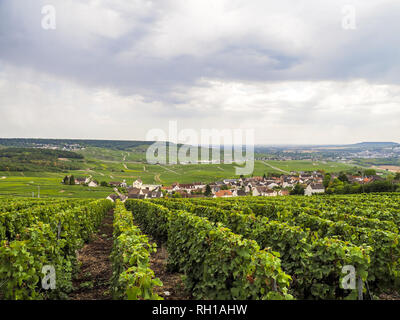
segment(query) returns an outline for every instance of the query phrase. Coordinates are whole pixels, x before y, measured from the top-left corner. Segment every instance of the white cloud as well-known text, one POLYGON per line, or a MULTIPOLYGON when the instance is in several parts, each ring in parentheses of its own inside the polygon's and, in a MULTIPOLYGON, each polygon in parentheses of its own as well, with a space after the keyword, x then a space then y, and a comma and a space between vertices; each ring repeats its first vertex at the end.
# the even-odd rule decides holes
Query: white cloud
POLYGON ((0 136, 5 137, 38 137, 103 138, 113 138, 138 139, 146 133, 145 128, 142 123, 151 122, 151 113, 157 113, 160 107, 159 103, 145 103, 142 96, 120 96, 114 90, 105 88, 90 88, 78 86, 72 82, 38 73, 34 73, 16 68, 8 68, 0 74, 0 95, 1 99, 0 112, 1 125, 0 130, 0 136))
POLYGON ((90 88, 78 86, 72 82, 17 68, 7 68, 0 75, 1 118, 0 137, 24 136, 70 138, 106 138, 140 140, 144 139, 149 129, 158 128, 168 131, 168 120, 176 120, 180 129, 226 129, 255 129, 257 143, 345 143, 368 139, 375 140, 397 140, 397 136, 400 116, 400 85, 379 85, 360 80, 348 82, 326 81, 267 82, 269 83, 224 81, 212 79, 203 79, 197 86, 176 88, 174 98, 185 102, 174 104, 154 100, 150 101, 139 95, 125 96, 110 88, 90 88))

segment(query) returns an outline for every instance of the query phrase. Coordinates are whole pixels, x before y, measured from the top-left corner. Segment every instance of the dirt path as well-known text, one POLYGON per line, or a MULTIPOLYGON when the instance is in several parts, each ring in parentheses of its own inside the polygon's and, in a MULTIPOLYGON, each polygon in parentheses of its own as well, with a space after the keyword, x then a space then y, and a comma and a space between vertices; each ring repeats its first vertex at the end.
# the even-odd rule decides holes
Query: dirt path
POLYGON ((89 243, 84 246, 78 253, 78 260, 81 264, 79 274, 73 283, 74 289, 73 293, 68 297, 72 300, 110 300, 112 299, 109 282, 112 275, 111 263, 109 258, 113 244, 112 236, 113 228, 113 211, 110 211, 103 220, 99 230, 92 238, 89 243))
MULTIPOLYGON (((112 275, 111 263, 109 258, 113 244, 112 236, 113 228, 113 211, 110 211, 103 220, 99 230, 85 246, 78 252, 78 260, 81 264, 78 276, 73 282, 74 290, 69 296, 69 300, 111 300, 110 279, 112 275)), ((184 285, 182 279, 182 274, 168 272, 166 267, 167 265, 168 252, 164 246, 158 246, 157 252, 152 254, 150 258, 150 267, 154 272, 156 276, 163 282, 163 287, 155 287, 155 292, 166 300, 186 300, 191 299, 191 295, 184 289, 184 285)))
POLYGON ((190 294, 184 289, 184 284, 182 280, 182 274, 178 273, 171 273, 166 270, 167 260, 168 256, 168 252, 164 246, 158 246, 157 251, 158 252, 151 254, 150 267, 154 272, 156 277, 157 277, 162 281, 163 285, 162 287, 155 287, 155 292, 166 300, 188 300, 192 299, 190 294))
POLYGON ((282 172, 286 174, 290 174, 290 172, 284 170, 271 165, 271 164, 268 163, 264 161, 261 161, 261 162, 275 170, 282 172))

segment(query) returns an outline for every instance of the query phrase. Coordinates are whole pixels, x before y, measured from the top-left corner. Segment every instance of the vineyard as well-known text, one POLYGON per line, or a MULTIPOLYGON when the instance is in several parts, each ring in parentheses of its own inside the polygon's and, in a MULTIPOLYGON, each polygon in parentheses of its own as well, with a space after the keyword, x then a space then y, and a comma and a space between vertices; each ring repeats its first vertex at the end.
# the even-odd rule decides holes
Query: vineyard
POLYGON ((168 299, 163 293, 165 275, 161 281, 159 271, 153 268, 156 251, 165 246, 167 252, 165 263, 168 275, 182 275, 184 289, 192 299, 225 300, 230 299, 337 299, 378 298, 381 293, 397 293, 400 283, 400 250, 398 229, 400 225, 400 194, 372 194, 305 197, 298 196, 282 197, 248 197, 242 198, 129 200, 115 204, 108 200, 38 199, 0 199, 0 299, 67 299, 73 288, 74 279, 79 271, 78 250, 90 243, 107 215, 113 213, 110 252, 107 256, 110 266, 109 289, 113 299, 153 300, 168 299), (54 266, 56 285, 51 291, 43 287, 43 268, 47 266, 54 266), (351 266, 355 268, 357 288, 343 288, 344 266, 351 266))
POLYGON ((342 279, 347 274, 342 272, 343 266, 354 266, 358 282, 362 284, 362 297, 375 299, 381 292, 397 292, 399 287, 400 267, 399 224, 400 194, 370 194, 351 196, 290 197, 260 197, 213 199, 186 199, 129 200, 125 206, 133 212, 134 218, 144 231, 167 245, 169 253, 168 262, 172 269, 185 273, 186 285, 196 299, 292 299, 357 299, 358 291, 342 288, 342 279))
POLYGON ((8 200, 2 199, 0 206, 0 238, 1 242, 0 255, 0 279, 1 283, 0 298, 5 299, 63 299, 71 289, 73 275, 78 270, 76 252, 83 244, 89 240, 90 236, 100 224, 104 216, 114 205, 108 200, 36 200, 30 199, 8 200), (54 290, 44 290, 41 285, 42 269, 47 266, 54 268, 56 283, 54 290))

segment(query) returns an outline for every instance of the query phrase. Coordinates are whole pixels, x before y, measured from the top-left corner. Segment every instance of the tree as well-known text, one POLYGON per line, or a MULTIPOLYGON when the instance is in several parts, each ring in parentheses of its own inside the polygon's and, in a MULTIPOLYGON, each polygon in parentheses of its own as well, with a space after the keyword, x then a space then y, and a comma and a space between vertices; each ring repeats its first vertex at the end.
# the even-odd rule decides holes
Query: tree
POLYGON ((290 193, 292 195, 304 195, 305 191, 304 187, 300 184, 298 182, 290 193))
POLYGON ((67 176, 66 175, 62 181, 63 184, 68 184, 69 182, 69 177, 67 176))
POLYGON ((263 175, 263 179, 266 180, 267 178, 265 172, 263 175))
POLYGON ((212 192, 210 185, 207 184, 206 186, 205 195, 206 196, 208 197, 209 196, 213 193, 212 192))
POLYGON ((400 180, 400 172, 397 172, 394 178, 396 180, 400 180))
POLYGON ((105 181, 101 181, 100 186, 104 187, 108 187, 109 186, 107 182, 105 181))
POLYGON ((339 174, 338 179, 343 182, 349 182, 348 178, 346 174, 342 172, 342 173, 339 174))
POLYGON ((75 185, 75 179, 73 175, 71 175, 69 179, 69 185, 75 185))
POLYGON ((323 181, 323 184, 325 188, 328 188, 329 185, 331 180, 331 176, 328 172, 328 174, 325 174, 323 181))
POLYGON ((397 186, 388 181, 375 181, 365 185, 365 192, 392 192, 396 190, 397 186))
POLYGON ((228 190, 228 186, 224 184, 224 185, 221 186, 221 190, 228 190))
POLYGON ((343 182, 337 178, 335 178, 332 183, 331 186, 334 187, 341 187, 343 186, 343 182))

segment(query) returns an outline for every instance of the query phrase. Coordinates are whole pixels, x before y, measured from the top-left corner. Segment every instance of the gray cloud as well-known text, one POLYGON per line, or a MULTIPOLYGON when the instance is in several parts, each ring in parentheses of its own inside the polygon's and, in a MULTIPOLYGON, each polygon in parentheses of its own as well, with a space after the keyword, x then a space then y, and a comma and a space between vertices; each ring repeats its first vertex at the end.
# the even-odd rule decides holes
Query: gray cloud
POLYGON ((386 1, 385 5, 379 5, 383 1, 371 1, 369 5, 361 1, 356 1, 358 29, 351 31, 343 30, 340 25, 342 1, 326 1, 323 5, 318 1, 309 1, 307 5, 300 8, 289 1, 266 5, 263 1, 252 1, 251 5, 241 1, 231 2, 219 1, 226 5, 215 9, 217 14, 208 17, 207 5, 212 2, 203 1, 204 5, 194 5, 195 1, 186 1, 186 5, 181 1, 135 1, 135 5, 129 6, 127 1, 117 1, 115 7, 111 1, 88 1, 86 6, 77 1, 52 0, 57 12, 57 31, 46 31, 41 28, 41 7, 49 1, 4 0, 0 5, 0 59, 5 63, 36 68, 46 72, 78 80, 90 85, 114 86, 124 91, 152 92, 163 89, 168 90, 176 84, 192 85, 201 77, 237 80, 306 80, 365 78, 374 81, 398 81, 398 55, 397 36, 400 26, 397 15, 400 5, 395 1, 386 1), (229 16, 229 11, 233 17, 224 19, 224 13, 229 16), (204 9, 196 14, 197 7, 204 9))
POLYGON ((278 3, 262 1, 195 0, 131 1, 118 0, 86 1, 2 0, 0 4, 0 115, 8 121, 0 130, 1 135, 53 135, 60 121, 79 111, 86 120, 75 120, 73 133, 58 128, 57 134, 66 136, 143 138, 145 131, 157 126, 165 127, 168 119, 180 119, 188 126, 195 128, 221 126, 222 120, 231 126, 246 125, 258 129, 260 142, 272 139, 288 143, 301 138, 305 142, 335 139, 336 143, 349 140, 350 127, 361 130, 360 139, 368 134, 368 128, 391 128, 390 134, 381 136, 390 140, 397 139, 394 131, 399 89, 399 46, 397 38, 400 30, 399 12, 400 4, 394 0, 353 1, 356 10, 357 30, 341 29, 342 8, 348 1, 307 1, 307 6, 296 1, 282 0, 278 3), (57 11, 57 29, 48 31, 41 29, 41 7, 48 4, 54 5, 57 11), (384 98, 377 93, 375 98, 365 94, 366 90, 380 90, 380 85, 386 85, 384 98), (282 133, 274 138, 263 132, 266 124, 282 133), (333 129, 319 138, 320 123, 333 129), (360 98, 355 104, 348 103, 354 94, 360 98), (303 130, 295 139, 292 130, 303 130), (368 115, 372 110, 381 110, 373 117, 368 115), (89 132, 81 129, 89 121, 89 132), (99 101, 98 94, 108 96, 99 101), (114 131, 124 127, 124 133, 114 131), (360 121, 353 122, 356 115, 360 121))

